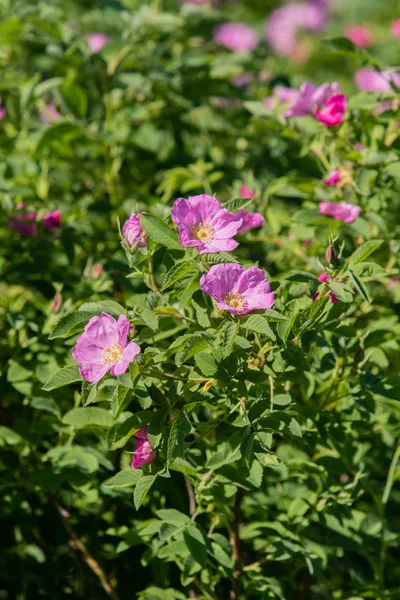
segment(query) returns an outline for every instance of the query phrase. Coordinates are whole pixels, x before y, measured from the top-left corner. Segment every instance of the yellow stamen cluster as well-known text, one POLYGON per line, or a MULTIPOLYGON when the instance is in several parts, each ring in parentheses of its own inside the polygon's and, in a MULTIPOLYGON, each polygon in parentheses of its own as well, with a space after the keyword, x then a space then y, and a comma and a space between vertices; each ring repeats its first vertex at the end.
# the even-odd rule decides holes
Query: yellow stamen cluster
POLYGON ((242 295, 236 292, 230 292, 223 297, 223 302, 228 305, 237 310, 239 310, 243 309, 246 304, 246 300, 244 299, 242 295))
POLYGON ((207 223, 200 223, 193 226, 191 230, 191 235, 196 239, 202 242, 207 242, 211 241, 214 233, 213 229, 211 225, 207 223))
POLYGON ((114 343, 108 347, 104 350, 102 359, 104 364, 113 364, 117 363, 120 359, 123 353, 123 349, 121 348, 120 344, 116 343, 114 343))

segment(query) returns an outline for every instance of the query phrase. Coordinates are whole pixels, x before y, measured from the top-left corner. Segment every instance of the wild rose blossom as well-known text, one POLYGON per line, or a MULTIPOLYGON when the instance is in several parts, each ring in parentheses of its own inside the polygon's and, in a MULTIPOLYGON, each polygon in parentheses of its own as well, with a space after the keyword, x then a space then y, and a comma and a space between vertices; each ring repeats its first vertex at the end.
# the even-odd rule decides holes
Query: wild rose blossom
POLYGON ((333 203, 325 201, 319 204, 319 214, 323 215, 327 215, 337 220, 339 220, 345 223, 351 223, 357 219, 360 214, 361 210, 359 206, 352 204, 344 202, 338 203, 333 203))
POLYGON ((380 72, 378 72, 370 68, 361 68, 354 75, 354 82, 360 91, 377 92, 392 92, 392 83, 395 87, 400 88, 400 74, 392 70, 387 70, 380 72))
POLYGON ((301 4, 297 3, 290 3, 272 12, 266 24, 264 32, 266 40, 276 54, 280 56, 289 56, 296 50, 298 34, 301 30, 313 32, 322 29, 326 23, 327 13, 324 5, 316 2, 306 2, 301 4))
POLYGON ((391 25, 391 31, 395 37, 400 38, 400 19, 396 19, 398 20, 394 20, 391 25))
POLYGON ((367 48, 371 46, 373 42, 373 36, 372 31, 368 28, 361 26, 348 26, 344 32, 344 36, 348 39, 355 45, 362 48, 367 48))
POLYGON ((43 216, 43 227, 48 230, 52 231, 61 227, 61 214, 59 210, 55 210, 57 211, 52 211, 46 212, 43 216))
POLYGON ((240 210, 235 213, 242 219, 242 224, 238 230, 238 234, 242 233, 250 229, 255 228, 262 226, 264 221, 264 217, 259 213, 250 213, 245 210, 240 210))
POLYGON ((146 247, 146 234, 142 228, 140 222, 140 214, 136 215, 135 213, 132 213, 128 220, 125 223, 122 230, 123 235, 127 240, 130 245, 138 244, 139 247, 146 247))
POLYGON ((259 42, 256 32, 246 24, 242 23, 225 23, 216 28, 214 32, 214 40, 221 45, 235 52, 247 52, 255 50, 259 42))
POLYGON ((256 198, 256 193, 251 191, 247 186, 243 185, 241 187, 241 197, 244 198, 256 198))
POLYGON ((1 107, 1 106, 3 102, 1 95, 0 97, 0 121, 4 118, 7 112, 7 109, 5 107, 1 107))
MULTIPOLYGON (((331 281, 331 277, 330 277, 324 272, 323 272, 319 275, 318 280, 321 282, 327 282, 331 281)), ((328 291, 332 302, 335 303, 339 301, 339 300, 332 291, 328 291)), ((317 292, 312 298, 313 301, 317 300, 320 296, 320 292, 317 292)))
POLYGON ((177 199, 172 208, 171 213, 172 220, 176 223, 179 229, 179 241, 182 246, 196 247, 200 254, 210 252, 230 251, 238 246, 238 242, 232 239, 238 232, 243 221, 236 213, 232 213, 222 207, 221 203, 213 196, 203 194, 186 199, 182 198, 177 199))
POLYGON ((136 438, 135 449, 135 454, 132 455, 132 460, 131 465, 133 469, 139 468, 153 461, 156 455, 156 451, 154 451, 150 442, 148 438, 147 428, 143 428, 133 434, 136 438))
POLYGON ((51 125, 53 123, 57 122, 61 119, 61 115, 60 114, 57 110, 54 104, 49 104, 47 105, 46 105, 44 110, 39 110, 39 116, 42 122, 47 125, 51 125))
POLYGON ((271 308, 274 303, 274 296, 269 283, 265 276, 264 271, 257 267, 251 267, 247 269, 241 265, 235 263, 233 264, 222 264, 212 266, 207 274, 203 275, 200 280, 200 289, 215 299, 219 308, 236 315, 243 315, 255 310, 263 310, 271 308))
POLYGON ((336 186, 338 182, 339 184, 340 178, 340 171, 338 170, 334 170, 336 171, 331 172, 328 176, 324 181, 324 185, 329 186, 336 186))
POLYGON ((100 32, 90 34, 87 38, 87 42, 90 49, 92 53, 97 53, 101 50, 104 45, 110 41, 111 36, 100 32))
POLYGON ((117 320, 109 314, 102 312, 101 317, 95 316, 91 318, 85 327, 84 332, 78 339, 76 344, 72 351, 72 356, 76 362, 80 364, 79 370, 82 377, 89 382, 97 382, 109 371, 111 375, 116 376, 125 373, 131 363, 140 352, 140 347, 134 342, 127 342, 128 333, 131 327, 129 321, 124 315, 120 315, 117 320))
POLYGON ((344 116, 346 109, 346 97, 342 94, 335 94, 326 101, 324 106, 320 109, 316 110, 314 114, 317 119, 321 122, 328 127, 334 127, 340 125, 343 121, 344 116))
POLYGON ((16 231, 22 235, 28 237, 36 237, 37 233, 37 224, 36 226, 37 212, 22 212, 16 214, 11 217, 9 224, 10 228, 16 231))

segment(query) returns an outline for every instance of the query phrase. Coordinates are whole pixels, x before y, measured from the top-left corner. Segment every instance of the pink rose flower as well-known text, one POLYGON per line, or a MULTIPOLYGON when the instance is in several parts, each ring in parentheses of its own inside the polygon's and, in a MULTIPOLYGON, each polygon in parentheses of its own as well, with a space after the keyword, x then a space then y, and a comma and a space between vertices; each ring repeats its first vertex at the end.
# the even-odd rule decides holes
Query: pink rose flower
POLYGON ((244 232, 250 229, 255 228, 262 226, 264 221, 264 217, 259 213, 249 213, 245 210, 240 210, 235 213, 242 219, 242 224, 238 231, 239 234, 244 232))
MULTIPOLYGON (((283 115, 288 118, 308 116, 312 115, 319 109, 323 109, 329 99, 334 95, 338 94, 339 88, 338 84, 334 82, 330 84, 326 83, 316 88, 312 83, 306 82, 297 90, 290 88, 278 86, 273 89, 273 93, 272 102, 275 97, 280 104, 284 104, 289 103, 289 106, 283 115)), ((272 104, 271 99, 267 98, 267 106, 271 108, 272 104)))
POLYGON ((257 267, 251 267, 247 269, 241 265, 235 263, 233 264, 222 264, 212 266, 207 274, 203 275, 200 280, 200 289, 215 299, 219 308, 236 315, 243 315, 255 310, 263 310, 271 308, 274 303, 274 294, 271 290, 270 285, 265 276, 264 271, 257 267))
POLYGON ((13 229, 22 235, 28 237, 36 237, 37 231, 36 220, 37 216, 36 212, 27 212, 25 213, 18 213, 12 216, 9 223, 10 228, 13 229))
POLYGON ((335 203, 324 201, 319 204, 319 214, 323 215, 327 215, 337 220, 339 220, 345 223, 351 223, 357 219, 360 214, 361 210, 359 206, 352 204, 343 202, 339 203, 335 203))
POLYGON ((314 114, 317 119, 325 125, 329 127, 334 127, 340 125, 343 121, 344 116, 346 109, 346 97, 342 94, 335 94, 329 98, 325 103, 324 107, 320 110, 316 110, 314 114))
POLYGON ((256 193, 253 192, 248 188, 244 185, 242 185, 241 188, 241 197, 244 198, 256 198, 256 193))
POLYGON ((76 344, 72 351, 72 356, 76 362, 80 364, 79 370, 82 377, 89 382, 98 382, 109 370, 111 375, 116 376, 125 373, 131 363, 140 352, 140 347, 134 342, 127 342, 128 333, 131 327, 129 321, 124 315, 120 315, 117 320, 109 314, 103 312, 100 317, 96 316, 92 317, 85 327, 84 332, 78 339, 76 344))
POLYGON ((296 50, 298 33, 303 30, 308 31, 317 31, 323 28, 326 22, 327 13, 324 5, 316 2, 306 2, 304 3, 290 3, 272 12, 266 24, 264 32, 266 40, 276 54, 280 56, 289 56, 296 50))
POLYGON ((132 455, 132 461, 131 466, 135 469, 145 465, 153 461, 156 455, 156 451, 154 451, 150 442, 148 438, 147 428, 143 428, 133 434, 137 439, 135 445, 135 454, 132 455))
MULTIPOLYGON (((325 272, 321 273, 319 277, 318 276, 319 281, 323 282, 327 282, 331 281, 331 279, 325 272)), ((333 292, 329 291, 330 298, 333 303, 338 302, 339 300, 335 295, 333 292)), ((313 302, 319 298, 320 294, 318 291, 312 298, 313 302)))
POLYGON ((204 194, 188 198, 188 200, 181 198, 177 199, 172 208, 171 213, 172 220, 179 226, 179 241, 182 246, 197 247, 200 254, 210 252, 231 251, 239 245, 232 237, 237 234, 242 223, 242 219, 238 215, 221 208, 221 203, 213 196, 204 194))
POLYGON ((45 110, 39 110, 39 116, 42 122, 47 125, 57 122, 61 119, 61 116, 54 105, 55 104, 50 104, 46 105, 45 110))
POLYGON ((1 109, 1 106, 3 102, 1 95, 0 97, 0 121, 4 118, 7 112, 7 109, 3 107, 1 109))
POLYGON ((214 32, 214 40, 221 45, 235 52, 246 52, 255 50, 259 43, 257 35, 253 29, 243 23, 225 23, 216 28, 214 32))
POLYGON ((140 214, 138 215, 132 213, 128 220, 125 223, 122 230, 123 235, 131 246, 138 244, 139 247, 146 247, 146 234, 143 230, 140 223, 140 214))
POLYGON ((391 70, 387 70, 380 72, 378 72, 370 68, 364 68, 357 70, 354 76, 354 82, 360 91, 377 92, 392 92, 392 84, 398 88, 400 88, 400 74, 391 70))
POLYGON ((338 170, 334 170, 336 171, 331 172, 328 176, 324 181, 324 185, 329 186, 336 186, 338 182, 339 184, 340 178, 340 173, 338 170))
POLYGON ((91 34, 87 38, 87 42, 90 49, 92 53, 97 53, 101 50, 104 45, 110 41, 111 36, 105 34, 100 32, 91 34))
POLYGON ((54 211, 46 212, 43 216, 43 227, 48 230, 52 231, 61 227, 61 214, 59 210, 54 211))
POLYGON ((391 31, 395 37, 400 38, 400 19, 396 19, 398 20, 394 20, 391 25, 391 31))
POLYGON ((344 36, 348 39, 355 45, 362 48, 367 48, 371 46, 373 42, 373 36, 372 31, 368 28, 361 26, 348 26, 344 32, 344 36))

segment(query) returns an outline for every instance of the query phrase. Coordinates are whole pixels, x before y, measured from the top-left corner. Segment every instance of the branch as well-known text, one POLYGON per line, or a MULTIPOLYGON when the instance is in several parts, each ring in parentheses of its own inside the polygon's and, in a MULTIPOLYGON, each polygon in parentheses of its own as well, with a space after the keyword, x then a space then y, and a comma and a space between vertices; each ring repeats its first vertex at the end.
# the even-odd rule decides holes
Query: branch
POLYGON ((194 515, 196 511, 196 501, 194 492, 193 487, 189 480, 185 477, 184 479, 188 494, 189 500, 189 512, 190 516, 194 515))
POLYGON ((68 520, 70 516, 67 510, 61 506, 56 498, 52 494, 48 494, 48 496, 61 517, 65 528, 70 538, 69 545, 74 552, 80 552, 83 556, 83 558, 86 563, 99 580, 103 588, 111 600, 118 600, 118 596, 108 580, 104 572, 97 561, 91 554, 70 524, 68 520))
POLYGON ((240 586, 240 580, 242 572, 242 563, 240 551, 239 529, 241 518, 241 506, 244 495, 244 491, 242 488, 238 488, 235 498, 234 511, 234 519, 232 525, 231 539, 230 539, 232 547, 232 555, 234 562, 233 579, 232 588, 230 592, 230 600, 237 600, 239 596, 240 586))

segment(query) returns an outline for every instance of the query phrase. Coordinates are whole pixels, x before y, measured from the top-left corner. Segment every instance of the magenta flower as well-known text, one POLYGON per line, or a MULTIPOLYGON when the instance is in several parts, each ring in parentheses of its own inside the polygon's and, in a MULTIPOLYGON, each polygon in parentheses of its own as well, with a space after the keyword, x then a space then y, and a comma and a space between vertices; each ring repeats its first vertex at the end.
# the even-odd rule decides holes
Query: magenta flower
POLYGON ((46 212, 43 216, 43 227, 48 230, 52 231, 61 227, 61 214, 59 210, 54 211, 46 212))
POLYGON ((244 198, 256 198, 256 193, 252 192, 247 186, 243 185, 241 187, 241 197, 244 198))
POLYGON ((233 78, 232 82, 235 87, 240 88, 246 87, 253 79, 253 77, 251 73, 243 73, 233 78))
POLYGON ((203 194, 187 199, 181 198, 177 199, 172 208, 171 213, 172 220, 179 226, 179 241, 182 246, 197 247, 199 253, 211 252, 230 251, 239 245, 232 237, 237 234, 242 223, 242 219, 237 214, 231 213, 221 207, 221 203, 214 197, 203 194))
POLYGON ((58 122, 61 118, 61 116, 54 105, 55 104, 50 104, 46 105, 44 110, 39 110, 39 116, 42 122, 47 125, 51 125, 53 123, 58 122))
POLYGON ((135 469, 145 465, 153 461, 156 455, 156 451, 154 451, 150 442, 148 438, 147 428, 143 428, 133 434, 137 438, 135 446, 135 454, 133 454, 131 466, 135 469))
POLYGON ((368 28, 361 26, 348 26, 344 32, 344 36, 348 39, 355 45, 362 48, 367 48, 371 46, 373 42, 373 36, 372 31, 368 28))
POLYGON ((233 264, 222 264, 212 266, 207 274, 203 275, 200 280, 200 289, 215 299, 219 308, 230 312, 236 315, 243 315, 255 310, 263 310, 271 308, 274 303, 274 294, 271 290, 270 285, 265 276, 264 271, 257 267, 251 267, 247 269, 241 265, 235 263, 233 264))
POLYGON ((354 82, 360 91, 377 92, 392 92, 392 84, 398 88, 400 88, 400 74, 391 70, 387 70, 380 72, 378 72, 370 68, 364 68, 357 71, 354 76, 354 82))
POLYGON ((259 42, 258 37, 254 30, 245 24, 243 23, 225 23, 216 28, 214 32, 214 40, 221 45, 235 52, 245 52, 252 51, 257 47, 259 42))
POLYGON ((271 108, 274 97, 282 104, 290 103, 284 114, 287 118, 308 116, 312 115, 318 110, 323 108, 332 96, 338 94, 339 87, 336 81, 330 84, 326 83, 316 88, 313 84, 306 82, 297 89, 299 90, 278 86, 273 89, 273 93, 272 102, 269 97, 266 102, 267 106, 271 108))
POLYGON ((145 238, 146 238, 146 234, 143 230, 140 223, 140 215, 136 215, 135 213, 132 213, 128 220, 125 223, 122 230, 123 235, 131 246, 138 244, 139 247, 145 247, 146 243, 145 238))
POLYGON ((242 224, 238 231, 239 234, 244 232, 250 229, 255 228, 262 226, 264 221, 264 217, 259 213, 249 213, 245 210, 240 210, 235 213, 242 219, 242 224))
POLYGON ((97 53, 101 50, 104 45, 110 41, 111 36, 105 34, 100 32, 91 34, 87 38, 87 42, 90 49, 92 53, 97 53))
POLYGON ((1 106, 3 102, 1 95, 0 97, 0 121, 4 118, 7 112, 7 109, 4 107, 1 108, 1 106))
POLYGON ((391 25, 391 31, 395 37, 400 38, 400 19, 396 19, 398 20, 394 20, 391 25))
MULTIPOLYGON (((318 276, 319 281, 323 282, 327 282, 331 281, 331 279, 325 272, 321 273, 319 277, 318 276)), ((329 295, 331 299, 332 303, 335 303, 339 301, 339 300, 332 291, 329 291, 329 295)), ((317 300, 321 294, 318 292, 311 297, 313 301, 317 300)))
POLYGON ((339 220, 345 223, 351 223, 357 219, 360 214, 361 210, 359 206, 352 204, 343 202, 339 203, 333 203, 325 201, 319 204, 319 214, 323 215, 327 215, 337 220, 339 220))
POLYGON ((12 216, 9 223, 10 228, 13 229, 22 235, 28 237, 36 237, 37 233, 37 229, 36 222, 37 214, 34 212, 28 212, 24 213, 18 213, 12 216))
POLYGON ((266 24, 264 33, 266 40, 277 55, 282 56, 289 56, 296 50, 298 34, 301 30, 310 31, 318 31, 325 25, 327 14, 325 7, 320 3, 310 2, 300 3, 291 3, 279 8, 272 12, 266 24))
POLYGON ((134 342, 127 342, 128 333, 130 329, 130 322, 124 315, 120 315, 117 320, 109 314, 103 312, 100 317, 96 316, 91 318, 85 327, 84 332, 78 339, 76 344, 72 351, 72 356, 80 365, 80 375, 89 382, 98 382, 109 370, 111 375, 116 376, 125 373, 131 363, 140 352, 140 347, 134 342))
POLYGON ((324 181, 324 185, 329 186, 336 186, 338 182, 339 184, 340 178, 340 174, 339 170, 334 170, 336 171, 331 172, 328 176, 324 181))
POLYGON ((324 106, 320 110, 316 110, 314 114, 317 119, 325 125, 329 127, 334 127, 340 125, 343 121, 344 116, 346 109, 346 97, 342 94, 335 94, 326 101, 324 106))

